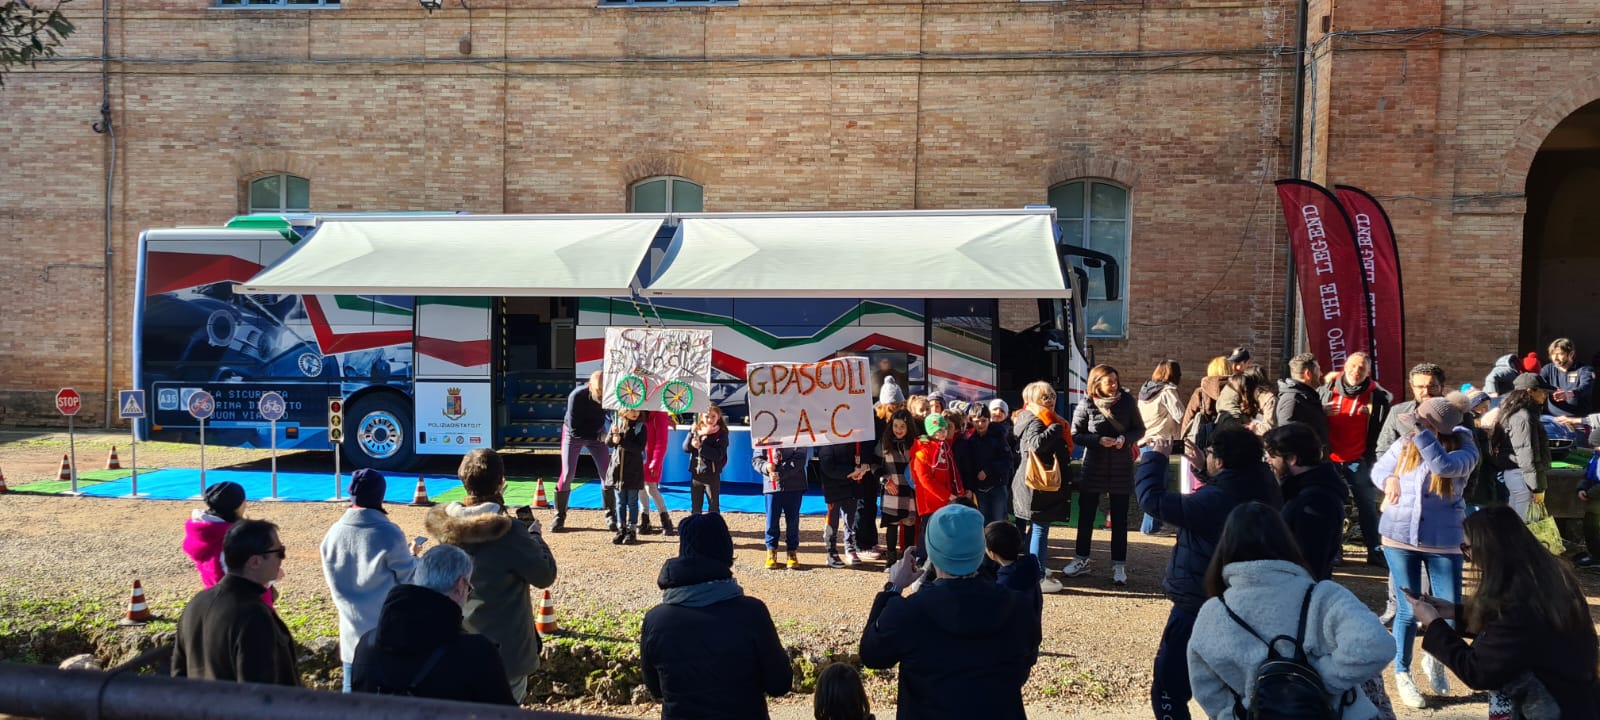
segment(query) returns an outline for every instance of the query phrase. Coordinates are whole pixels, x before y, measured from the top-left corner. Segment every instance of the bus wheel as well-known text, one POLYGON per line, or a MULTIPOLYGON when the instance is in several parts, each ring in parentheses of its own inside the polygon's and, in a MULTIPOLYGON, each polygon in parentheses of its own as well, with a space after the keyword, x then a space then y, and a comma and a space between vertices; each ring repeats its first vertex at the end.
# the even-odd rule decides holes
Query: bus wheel
POLYGON ((345 444, 346 455, 355 467, 368 467, 388 471, 406 470, 411 466, 415 458, 411 412, 403 396, 390 393, 378 393, 364 397, 355 405, 351 414, 355 421, 349 425, 349 435, 345 444))

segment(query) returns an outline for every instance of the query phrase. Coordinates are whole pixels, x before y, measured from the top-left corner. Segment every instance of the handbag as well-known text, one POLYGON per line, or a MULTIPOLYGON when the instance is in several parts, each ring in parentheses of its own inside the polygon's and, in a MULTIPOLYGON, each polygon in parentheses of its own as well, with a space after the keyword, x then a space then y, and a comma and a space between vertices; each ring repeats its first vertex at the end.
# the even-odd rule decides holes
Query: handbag
POLYGON ((1527 526, 1539 543, 1554 554, 1559 555, 1564 552, 1565 546, 1554 518, 1550 516, 1548 511, 1542 503, 1534 503, 1529 506, 1527 526))
POLYGON ((1051 456, 1051 464, 1046 468, 1037 451, 1028 451, 1027 456, 1027 466, 1025 478, 1026 484, 1031 490, 1053 492, 1061 491, 1062 481, 1059 459, 1053 452, 1051 456))

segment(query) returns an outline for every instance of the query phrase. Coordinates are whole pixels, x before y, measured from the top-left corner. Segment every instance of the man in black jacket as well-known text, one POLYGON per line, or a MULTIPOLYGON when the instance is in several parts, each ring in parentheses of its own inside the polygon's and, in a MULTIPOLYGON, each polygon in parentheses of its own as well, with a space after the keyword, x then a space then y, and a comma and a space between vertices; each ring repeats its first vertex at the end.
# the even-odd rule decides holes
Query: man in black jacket
POLYGON ((898 710, 900 717, 938 720, 951 719, 1019 720, 1026 717, 1021 692, 1037 659, 1041 635, 1041 620, 1037 604, 1039 596, 1016 592, 977 574, 986 550, 982 515, 972 508, 952 503, 931 515, 925 527, 922 544, 938 579, 927 581, 908 599, 899 592, 920 574, 909 554, 890 569, 890 581, 874 600, 860 645, 860 658, 866 668, 887 669, 899 664, 898 710))
POLYGON ((665 561, 657 581, 664 599, 644 617, 640 642, 640 665, 647 690, 662 701, 662 720, 744 720, 767 717, 766 696, 778 697, 790 691, 793 670, 765 604, 745 594, 732 576, 733 543, 722 515, 714 513, 688 516, 679 525, 679 556, 665 561))
POLYGON ((1261 462, 1262 446, 1254 433, 1240 426, 1222 427, 1210 435, 1208 445, 1189 458, 1191 466, 1205 471, 1209 480, 1191 495, 1169 492, 1167 476, 1172 441, 1161 439, 1153 441, 1142 454, 1136 473, 1136 493, 1141 510, 1163 522, 1179 528, 1176 544, 1169 561, 1163 586, 1173 604, 1154 663, 1151 698, 1154 717, 1189 720, 1188 702, 1192 694, 1188 676, 1187 647, 1198 612, 1206 600, 1204 580, 1227 516, 1234 507, 1254 500, 1279 508, 1282 498, 1268 468, 1261 462))
POLYGON ((1297 421, 1273 428, 1263 438, 1269 464, 1280 483, 1285 503, 1281 513, 1318 581, 1331 578, 1335 560, 1341 553, 1346 485, 1333 465, 1325 460, 1319 439, 1310 427, 1297 421))
POLYGON ((354 691, 517 706, 496 646, 484 636, 462 632, 463 606, 472 589, 470 578, 473 565, 471 557, 461 548, 446 544, 432 548, 421 557, 410 584, 398 584, 386 595, 376 628, 361 637, 352 665, 352 687, 354 691))
POLYGON ((229 529, 223 541, 223 558, 228 574, 214 586, 198 593, 184 609, 177 628, 171 669, 174 677, 299 686, 293 637, 275 611, 262 600, 268 584, 282 577, 282 565, 286 554, 275 524, 259 520, 241 520, 229 529))
MULTIPOLYGON (((590 454, 602 483, 608 482, 611 451, 604 441, 606 420, 606 412, 601 403, 602 393, 602 372, 598 370, 592 373, 587 383, 574 389, 569 395, 563 423, 561 449, 562 471, 557 482, 555 497, 555 519, 550 528, 552 532, 564 532, 571 487, 581 455, 585 450, 590 454)), ((602 493, 610 532, 617 532, 614 494, 608 491, 602 493)))
POLYGON ((1317 386, 1321 375, 1320 368, 1315 356, 1310 353, 1302 353, 1291 358, 1288 364, 1289 376, 1280 380, 1275 407, 1275 426, 1282 426, 1294 422, 1302 423, 1315 432, 1325 455, 1329 442, 1329 424, 1317 386))

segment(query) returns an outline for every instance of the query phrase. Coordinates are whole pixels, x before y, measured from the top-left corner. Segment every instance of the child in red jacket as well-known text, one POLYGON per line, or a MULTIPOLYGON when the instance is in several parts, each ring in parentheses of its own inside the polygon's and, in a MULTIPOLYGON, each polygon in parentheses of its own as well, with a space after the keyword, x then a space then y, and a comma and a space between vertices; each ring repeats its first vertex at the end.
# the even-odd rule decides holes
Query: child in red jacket
POLYGON ((911 473, 916 495, 916 508, 918 513, 917 536, 920 542, 927 520, 936 512, 948 504, 963 499, 966 495, 954 462, 951 443, 953 432, 947 419, 939 413, 929 413, 924 422, 926 436, 918 439, 912 447, 911 473))

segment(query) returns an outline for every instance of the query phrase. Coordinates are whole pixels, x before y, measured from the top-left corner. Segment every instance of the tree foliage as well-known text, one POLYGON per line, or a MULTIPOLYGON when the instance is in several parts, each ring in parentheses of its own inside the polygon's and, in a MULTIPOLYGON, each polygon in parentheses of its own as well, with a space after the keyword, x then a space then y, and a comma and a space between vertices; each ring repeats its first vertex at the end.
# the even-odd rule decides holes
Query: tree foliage
POLYGON ((61 11, 61 3, 47 9, 36 7, 25 0, 0 0, 0 88, 4 87, 4 74, 15 66, 34 65, 39 59, 52 57, 63 40, 75 30, 74 26, 61 11))

